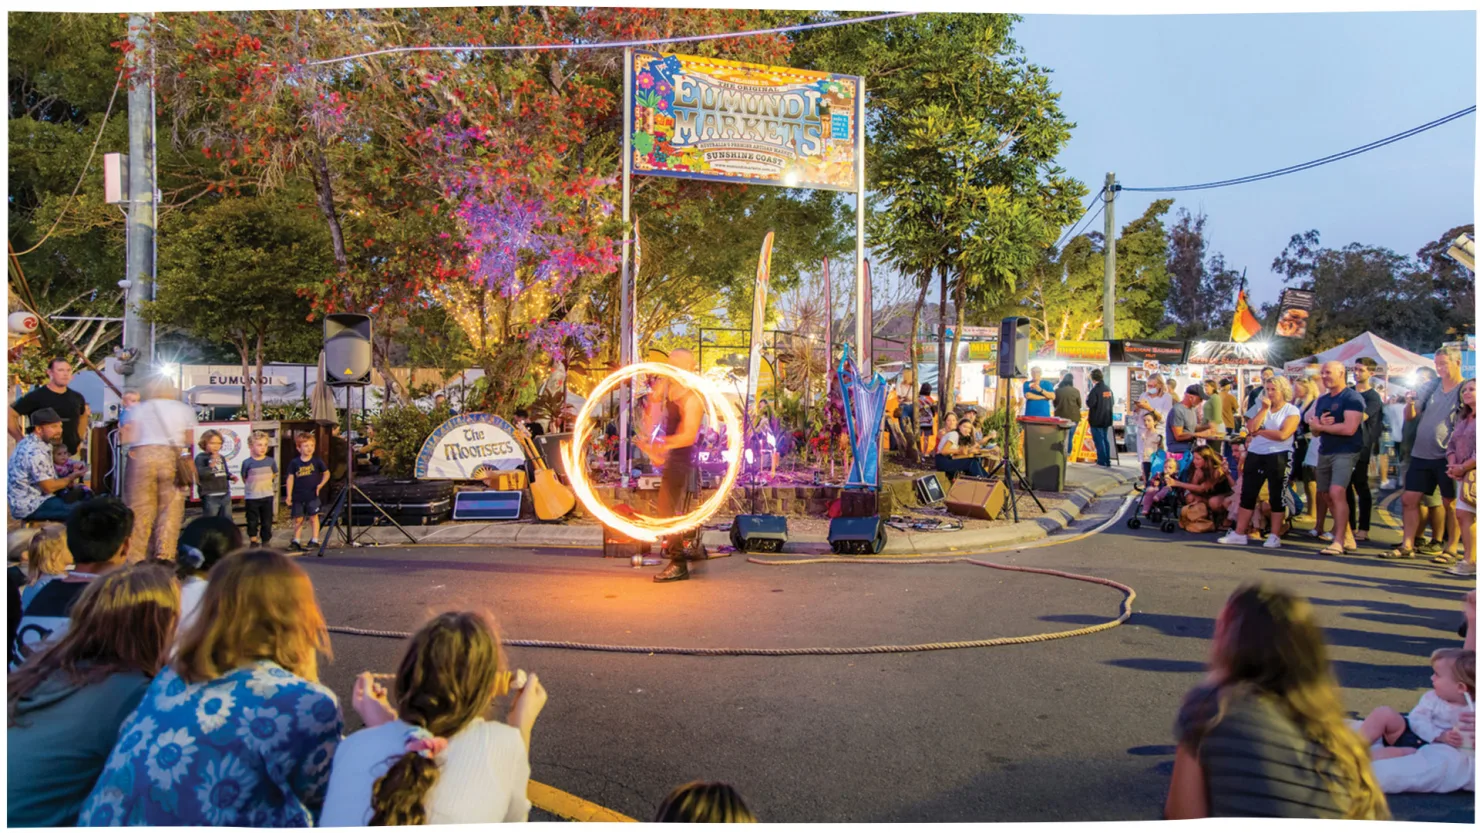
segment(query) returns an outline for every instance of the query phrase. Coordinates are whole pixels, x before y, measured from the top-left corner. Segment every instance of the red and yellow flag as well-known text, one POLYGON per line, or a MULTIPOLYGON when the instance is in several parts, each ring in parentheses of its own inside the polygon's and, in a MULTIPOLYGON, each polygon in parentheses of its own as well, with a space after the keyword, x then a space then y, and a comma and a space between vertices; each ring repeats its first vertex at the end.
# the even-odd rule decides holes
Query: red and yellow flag
POLYGON ((1249 306, 1245 292, 1240 289, 1231 329, 1231 337, 1234 342, 1245 342, 1251 339, 1261 330, 1261 326, 1249 306))

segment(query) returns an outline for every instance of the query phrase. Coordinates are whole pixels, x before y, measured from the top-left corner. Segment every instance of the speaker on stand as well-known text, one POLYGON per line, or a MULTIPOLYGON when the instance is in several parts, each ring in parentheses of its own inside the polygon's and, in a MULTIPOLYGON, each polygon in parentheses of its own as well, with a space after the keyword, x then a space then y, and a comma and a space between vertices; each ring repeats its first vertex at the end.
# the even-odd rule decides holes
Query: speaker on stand
POLYGON ((1012 379, 1028 377, 1029 334, 1031 322, 1027 317, 1010 316, 1001 320, 998 365, 998 376, 1002 383, 1007 385, 1007 402, 1008 416, 1004 421, 1005 431, 1002 460, 988 475, 988 479, 998 479, 998 472, 1006 469, 999 478, 1007 483, 1008 501, 1011 505, 1014 522, 1018 521, 1018 500, 1014 482, 1032 498, 1041 512, 1045 510, 1022 472, 1012 460, 1012 452, 1014 448, 1013 427, 1016 421, 1013 411, 1012 379))
MULTIPOLYGON (((372 364, 372 325, 369 315, 350 313, 338 313, 325 316, 323 347, 328 384, 332 387, 362 390, 369 383, 372 364)), ((353 528, 352 496, 362 500, 403 533, 409 543, 416 544, 416 539, 383 508, 354 485, 354 453, 351 445, 345 473, 345 484, 328 510, 320 544, 315 556, 322 557, 332 533, 337 527, 346 545, 359 546, 353 528)), ((348 444, 352 428, 352 394, 346 393, 345 437, 348 444)))

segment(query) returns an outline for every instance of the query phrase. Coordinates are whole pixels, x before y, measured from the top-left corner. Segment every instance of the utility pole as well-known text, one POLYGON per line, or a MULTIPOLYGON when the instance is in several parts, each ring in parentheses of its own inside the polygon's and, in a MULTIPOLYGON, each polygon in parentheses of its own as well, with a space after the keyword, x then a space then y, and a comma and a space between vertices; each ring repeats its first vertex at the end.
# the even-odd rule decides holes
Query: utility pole
POLYGON ((152 83, 150 54, 153 48, 149 17, 135 14, 130 17, 128 38, 131 46, 127 59, 129 72, 128 117, 129 134, 126 278, 125 348, 136 350, 135 372, 125 378, 125 390, 138 390, 147 373, 140 371, 153 365, 151 330, 141 316, 141 302, 154 298, 156 209, 153 158, 155 141, 152 102, 152 83))
POLYGON ((1102 318, 1107 340, 1114 339, 1116 284, 1116 234, 1114 204, 1116 188, 1114 172, 1106 174, 1104 190, 1105 216, 1105 265, 1103 311, 1102 318))

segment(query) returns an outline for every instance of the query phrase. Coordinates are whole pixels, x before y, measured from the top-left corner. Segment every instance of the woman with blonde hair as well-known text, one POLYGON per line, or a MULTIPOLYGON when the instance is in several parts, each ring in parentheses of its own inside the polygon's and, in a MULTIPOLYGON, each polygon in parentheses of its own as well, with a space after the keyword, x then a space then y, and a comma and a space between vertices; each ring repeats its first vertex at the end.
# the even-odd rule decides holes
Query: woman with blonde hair
POLYGON ((1215 623, 1208 677, 1186 696, 1176 722, 1177 749, 1165 814, 1168 819, 1219 817, 1267 817, 1377 820, 1389 818, 1388 807, 1372 771, 1367 744, 1348 726, 1319 625, 1307 600, 1265 585, 1249 584, 1233 592, 1215 623))
POLYGON ((188 458, 191 433, 198 424, 194 412, 179 399, 175 386, 166 380, 154 380, 145 388, 144 401, 133 407, 122 439, 129 446, 123 499, 135 513, 135 523, 129 549, 129 561, 174 559, 188 489, 176 481, 181 457, 191 472, 195 468, 188 458))
POLYGON ((308 575, 286 555, 269 549, 248 549, 224 557, 212 571, 200 605, 198 622, 183 634, 173 662, 156 677, 140 705, 118 735, 118 742, 79 817, 79 826, 109 825, 276 827, 312 826, 322 802, 343 722, 336 696, 318 681, 318 654, 329 654, 328 632, 308 575))
POLYGON ((362 674, 355 684, 354 699, 357 706, 370 700, 382 705, 382 715, 366 718, 367 728, 346 738, 335 754, 321 825, 327 827, 520 822, 528 820, 529 743, 533 725, 547 698, 537 676, 530 675, 520 688, 504 722, 484 719, 497 698, 509 693, 512 683, 493 623, 485 616, 467 612, 449 612, 435 617, 413 636, 394 677, 394 708, 371 674, 362 674))
POLYGON ((137 565, 108 573, 92 581, 71 609, 71 623, 64 636, 35 655, 8 678, 8 757, 9 769, 7 820, 10 827, 74 827, 82 806, 118 740, 121 726, 135 709, 167 658, 179 611, 179 588, 163 566, 137 565))

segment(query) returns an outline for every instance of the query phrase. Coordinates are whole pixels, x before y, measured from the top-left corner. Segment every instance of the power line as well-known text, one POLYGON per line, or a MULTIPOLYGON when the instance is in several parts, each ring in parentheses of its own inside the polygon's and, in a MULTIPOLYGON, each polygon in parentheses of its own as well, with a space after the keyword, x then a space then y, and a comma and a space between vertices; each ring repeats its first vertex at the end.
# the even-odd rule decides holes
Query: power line
POLYGON ((417 52, 485 52, 512 52, 554 50, 582 50, 647 46, 678 43, 685 43, 795 32, 919 15, 924 12, 912 12, 899 12, 765 29, 701 35, 628 41, 577 43, 557 43, 526 45, 451 45, 408 47, 396 47, 307 62, 307 66, 325 65, 381 55, 417 52))
POLYGON ((1089 214, 1090 210, 1094 208, 1104 196, 1103 187, 1091 203, 1087 206, 1082 214, 1056 242, 1052 248, 1058 249, 1067 242, 1073 239, 1076 234, 1076 230, 1089 214))
POLYGON ((1177 192, 1209 189, 1249 183, 1278 177, 1306 170, 1361 154, 1413 136, 1476 112, 1476 106, 1472 105, 1459 111, 1391 136, 1328 156, 1284 168, 1232 179, 1192 185, 1151 187, 1121 187, 1117 190, 1141 192, 1177 192))

